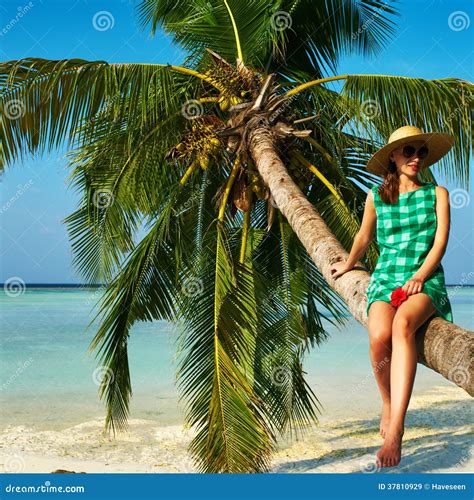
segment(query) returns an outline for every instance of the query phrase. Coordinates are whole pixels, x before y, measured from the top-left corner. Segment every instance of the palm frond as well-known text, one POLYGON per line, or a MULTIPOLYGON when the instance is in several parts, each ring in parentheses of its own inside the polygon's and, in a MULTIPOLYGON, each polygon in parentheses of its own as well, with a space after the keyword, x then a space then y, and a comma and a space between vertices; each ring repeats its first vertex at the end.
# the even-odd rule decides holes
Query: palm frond
POLYGON ((109 64, 102 61, 92 62, 79 59, 53 61, 35 58, 0 63, 0 135, 4 164, 25 159, 26 155, 50 150, 66 141, 70 147, 82 143, 101 125, 100 119, 106 111, 115 120, 122 120, 140 127, 147 127, 152 119, 155 123, 173 113, 186 103, 190 82, 196 83, 192 75, 171 72, 166 66, 149 64, 109 64), (90 135, 78 131, 85 122, 90 135))
POLYGON ((173 320, 176 316, 176 271, 177 265, 175 252, 166 237, 176 194, 170 193, 168 206, 153 224, 151 229, 129 256, 120 273, 108 284, 105 292, 99 302, 99 309, 89 326, 100 316, 100 326, 90 344, 89 352, 96 351, 96 355, 100 360, 99 370, 104 373, 99 389, 100 397, 105 400, 107 411, 104 431, 121 431, 127 428, 132 390, 129 371, 127 346, 131 327, 136 321, 173 320))
POLYGON ((271 37, 276 33, 271 27, 271 18, 272 14, 266 1, 262 0, 250 0, 246 2, 240 2, 233 0, 227 0, 228 8, 223 0, 199 1, 166 1, 143 0, 139 6, 140 19, 143 26, 150 25, 152 34, 160 27, 172 36, 174 41, 179 44, 194 57, 201 58, 205 48, 210 48, 229 61, 234 62, 238 54, 233 21, 234 19, 242 49, 244 61, 256 65, 262 64, 269 49, 271 37), (229 16, 228 7, 233 14, 229 16))
POLYGON ((320 76, 327 70, 336 71, 338 58, 346 53, 376 54, 393 35, 395 30, 394 16, 398 14, 392 3, 379 0, 344 1, 308 0, 277 0, 270 4, 264 0, 253 0, 245 2, 234 0, 188 1, 167 1, 142 0, 139 9, 141 24, 150 27, 153 34, 160 26, 195 59, 199 60, 205 47, 211 48, 229 61, 234 61, 237 55, 234 22, 238 33, 245 63, 268 71, 285 73, 292 78, 301 70, 307 76, 320 76))
MULTIPOLYGON (((312 422, 317 421, 319 402, 304 377, 303 364, 304 357, 311 346, 319 345, 329 337, 322 323, 323 318, 330 323, 345 322, 340 311, 344 308, 342 300, 324 285, 324 280, 289 226, 285 223, 273 224, 252 252, 258 327, 255 356, 255 390, 270 412, 268 419, 276 433, 300 436, 312 422), (325 305, 330 314, 326 315, 317 304, 325 305), (283 230, 286 238, 280 237, 283 230)), ((255 224, 266 227, 265 210, 256 208, 255 224)))
POLYGON ((134 238, 143 217, 155 214, 167 203, 166 195, 170 192, 171 186, 177 186, 181 174, 177 166, 165 160, 166 153, 171 143, 175 144, 178 140, 182 125, 177 121, 172 129, 160 135, 160 140, 152 139, 143 142, 139 129, 131 130, 131 124, 124 129, 120 123, 115 128, 106 126, 107 133, 91 134, 89 140, 83 145, 70 153, 72 171, 70 177, 71 184, 83 195, 80 207, 65 219, 72 244, 73 256, 73 264, 87 282, 110 281, 123 257, 132 249, 134 238))
POLYGON ((270 452, 274 444, 274 437, 266 421, 261 402, 254 393, 251 363, 255 347, 256 319, 253 296, 252 275, 246 266, 233 261, 224 229, 216 227, 207 231, 216 232, 217 246, 214 250, 206 244, 199 258, 200 267, 187 275, 186 281, 199 284, 198 292, 183 295, 179 312, 184 324, 180 347, 180 362, 178 370, 178 381, 182 399, 187 400, 186 422, 196 427, 197 433, 190 445, 190 449, 200 470, 207 472, 243 472, 268 470, 270 452))
POLYGON ((361 54, 367 56, 374 56, 394 37, 396 25, 395 18, 399 13, 394 3, 381 0, 363 0, 359 1, 347 0, 285 0, 275 7, 275 12, 280 11, 281 23, 288 28, 281 30, 282 36, 273 47, 274 58, 269 66, 271 72, 282 66, 288 77, 294 78, 298 75, 305 75, 305 80, 322 77, 326 74, 337 73, 339 59, 346 54, 361 54))
POLYGON ((373 140, 386 141, 393 130, 404 125, 415 125, 427 132, 450 132, 455 138, 455 144, 450 153, 441 159, 438 165, 449 180, 459 180, 467 186, 469 178, 469 163, 471 152, 474 85, 470 82, 454 78, 430 80, 397 76, 375 75, 348 75, 342 91, 359 104, 359 113, 354 125, 359 134, 363 133, 373 140))

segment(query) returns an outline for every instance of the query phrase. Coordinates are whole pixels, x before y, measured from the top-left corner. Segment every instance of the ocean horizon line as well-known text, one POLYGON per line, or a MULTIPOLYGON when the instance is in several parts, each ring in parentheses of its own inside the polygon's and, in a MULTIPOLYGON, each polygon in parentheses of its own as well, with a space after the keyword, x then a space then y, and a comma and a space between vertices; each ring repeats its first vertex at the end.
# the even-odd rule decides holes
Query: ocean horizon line
MULTIPOLYGON (((95 284, 73 283, 26 283, 23 285, 27 288, 89 288, 100 288, 106 286, 106 284, 95 284)), ((469 288, 474 287, 474 284, 461 284, 446 284, 446 287, 454 287, 461 286, 465 288, 469 288)), ((4 282, 0 284, 3 287, 8 284, 8 282, 4 282)))

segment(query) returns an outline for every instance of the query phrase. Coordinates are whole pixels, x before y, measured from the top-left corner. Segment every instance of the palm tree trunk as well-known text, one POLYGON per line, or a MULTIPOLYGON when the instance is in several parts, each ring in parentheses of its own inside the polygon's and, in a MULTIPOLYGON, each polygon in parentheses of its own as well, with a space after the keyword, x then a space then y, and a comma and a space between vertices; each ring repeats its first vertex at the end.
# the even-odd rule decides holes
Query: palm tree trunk
MULTIPOLYGON (((334 280, 331 275, 330 269, 333 264, 347 258, 348 254, 330 230, 320 215, 291 178, 278 154, 276 146, 277 137, 266 126, 260 126, 249 132, 248 145, 257 169, 268 187, 277 205, 308 252, 310 256, 330 287, 338 293, 346 303, 350 312, 358 322, 367 327, 367 317, 366 313, 367 299, 366 292, 371 275, 364 269, 362 263, 358 262, 356 268, 334 280)), ((437 317, 426 322, 417 332, 418 361, 464 389, 473 397, 474 394, 472 354, 474 350, 474 338, 470 332, 441 318, 437 317)))

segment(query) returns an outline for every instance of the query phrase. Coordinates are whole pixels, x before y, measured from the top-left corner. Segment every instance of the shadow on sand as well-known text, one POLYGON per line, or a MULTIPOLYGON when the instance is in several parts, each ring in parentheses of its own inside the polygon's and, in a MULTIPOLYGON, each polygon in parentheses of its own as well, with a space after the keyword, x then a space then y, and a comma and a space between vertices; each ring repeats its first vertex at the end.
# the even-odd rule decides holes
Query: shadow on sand
MULTIPOLYGON (((437 470, 463 468, 470 462, 473 432, 468 424, 472 419, 472 404, 470 400, 462 401, 454 400, 436 403, 436 407, 408 409, 405 424, 405 432, 402 448, 402 458, 400 464, 395 467, 377 469, 383 473, 427 473, 437 470)), ((338 472, 338 464, 345 462, 344 471, 352 473, 377 472, 374 457, 384 442, 379 433, 379 417, 371 419, 353 420, 335 424, 328 423, 324 427, 328 429, 329 435, 324 437, 326 448, 332 441, 337 448, 317 458, 283 462, 274 467, 272 472, 290 472, 294 473, 315 472, 338 472), (378 444, 373 443, 378 439, 378 444)), ((318 439, 315 434, 311 439, 318 439)), ((320 428, 320 432, 325 430, 320 428)))

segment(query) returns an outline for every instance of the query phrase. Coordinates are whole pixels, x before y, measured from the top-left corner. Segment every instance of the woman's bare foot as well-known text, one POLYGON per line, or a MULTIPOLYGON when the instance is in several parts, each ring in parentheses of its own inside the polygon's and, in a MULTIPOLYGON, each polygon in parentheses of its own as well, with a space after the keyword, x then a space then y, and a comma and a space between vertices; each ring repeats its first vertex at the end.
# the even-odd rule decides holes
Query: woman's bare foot
POLYGON ((383 445, 377 454, 376 462, 378 467, 392 467, 398 465, 401 459, 401 446, 403 433, 403 430, 394 430, 388 429, 386 434, 385 441, 383 445))
POLYGON ((390 404, 388 404, 384 403, 383 406, 380 424, 380 435, 384 438, 386 437, 386 433, 389 427, 390 419, 390 404))

